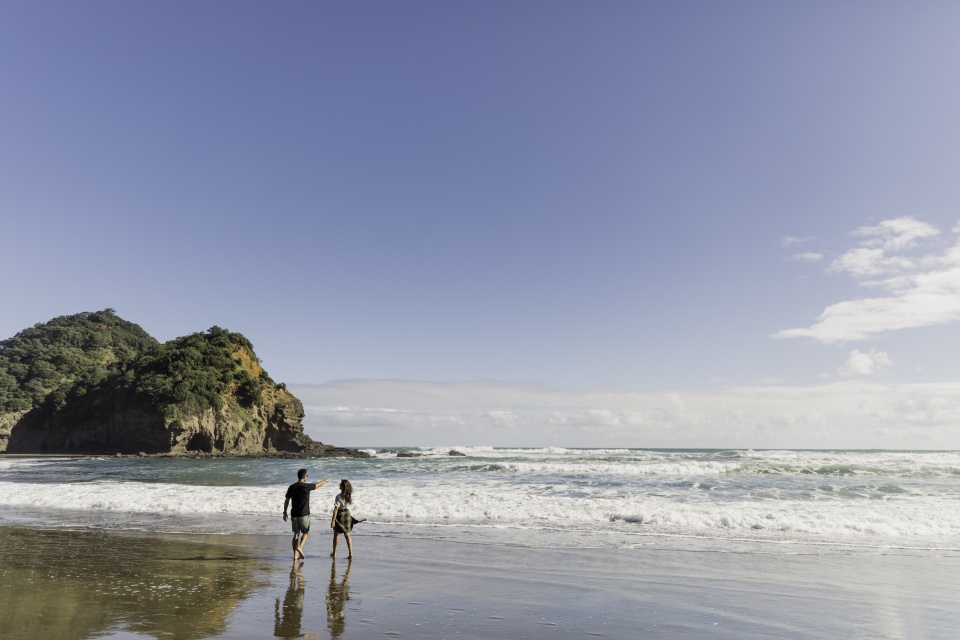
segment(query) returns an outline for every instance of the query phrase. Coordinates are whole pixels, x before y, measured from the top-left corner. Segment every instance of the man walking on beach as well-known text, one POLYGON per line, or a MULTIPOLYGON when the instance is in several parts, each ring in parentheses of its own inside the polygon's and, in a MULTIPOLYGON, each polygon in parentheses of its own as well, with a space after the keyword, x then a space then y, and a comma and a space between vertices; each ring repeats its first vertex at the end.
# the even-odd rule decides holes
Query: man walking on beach
POLYGON ((283 510, 283 519, 287 522, 288 514, 288 507, 292 501, 292 509, 290 513, 293 534, 292 545, 294 556, 294 561, 305 558, 302 548, 308 537, 310 525, 309 518, 310 511, 309 506, 310 492, 329 482, 331 478, 312 484, 306 482, 307 474, 307 469, 299 469, 298 474, 298 481, 290 486, 286 493, 283 510))

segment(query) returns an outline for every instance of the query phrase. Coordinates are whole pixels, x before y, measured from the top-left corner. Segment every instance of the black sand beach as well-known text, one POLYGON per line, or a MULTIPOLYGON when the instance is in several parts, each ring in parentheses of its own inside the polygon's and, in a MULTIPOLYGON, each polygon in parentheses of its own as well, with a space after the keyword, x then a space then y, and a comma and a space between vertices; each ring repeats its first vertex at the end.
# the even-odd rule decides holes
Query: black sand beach
POLYGON ((355 560, 329 559, 329 535, 313 535, 307 545, 308 560, 294 568, 286 536, 188 536, 92 531, 38 530, 3 526, 0 530, 0 623, 5 638, 168 638, 178 640, 210 638, 584 638, 684 637, 689 638, 954 638, 960 623, 957 582, 960 558, 866 553, 829 556, 676 551, 667 549, 569 550, 451 543, 358 534, 355 560))

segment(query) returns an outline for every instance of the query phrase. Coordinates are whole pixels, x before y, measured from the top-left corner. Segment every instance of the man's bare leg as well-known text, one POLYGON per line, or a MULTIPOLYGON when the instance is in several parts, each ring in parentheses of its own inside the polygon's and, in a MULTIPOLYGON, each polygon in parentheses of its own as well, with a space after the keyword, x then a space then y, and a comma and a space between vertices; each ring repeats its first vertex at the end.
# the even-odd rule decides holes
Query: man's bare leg
POLYGON ((294 563, 298 559, 299 549, 300 544, 299 541, 299 532, 293 535, 292 543, 293 557, 294 563))
POLYGON ((303 532, 300 538, 300 542, 296 550, 299 555, 301 559, 305 559, 305 555, 302 549, 308 537, 308 532, 303 532))

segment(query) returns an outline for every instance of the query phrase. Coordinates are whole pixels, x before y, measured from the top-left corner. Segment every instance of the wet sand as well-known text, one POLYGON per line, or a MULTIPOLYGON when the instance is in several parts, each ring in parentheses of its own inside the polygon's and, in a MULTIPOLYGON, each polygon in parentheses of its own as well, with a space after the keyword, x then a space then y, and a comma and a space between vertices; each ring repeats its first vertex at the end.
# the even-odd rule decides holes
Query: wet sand
POLYGON ((677 551, 651 548, 562 550, 467 544, 355 534, 356 559, 328 558, 330 534, 314 534, 306 544, 307 560, 294 566, 287 536, 188 536, 0 527, 0 626, 6 638, 168 638, 172 639, 253 638, 644 638, 954 638, 960 625, 960 558, 893 555, 795 555, 677 551))

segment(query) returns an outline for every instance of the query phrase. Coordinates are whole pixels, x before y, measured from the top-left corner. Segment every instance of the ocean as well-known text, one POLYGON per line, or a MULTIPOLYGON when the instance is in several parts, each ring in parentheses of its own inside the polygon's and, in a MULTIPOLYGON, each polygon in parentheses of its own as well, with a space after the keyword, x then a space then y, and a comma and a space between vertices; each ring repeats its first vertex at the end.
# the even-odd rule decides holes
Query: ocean
POLYGON ((862 554, 960 556, 960 451, 867 451, 511 448, 446 446, 402 449, 414 458, 370 448, 370 459, 201 459, 88 457, 0 458, 0 525, 27 525, 40 520, 45 528, 203 534, 289 535, 281 516, 285 487, 296 480, 296 469, 307 467, 310 482, 333 477, 333 481, 313 494, 312 513, 326 525, 340 478, 348 478, 354 486, 354 516, 368 521, 356 526, 363 535, 501 546, 560 549, 639 548, 767 554, 862 554), (466 455, 450 456, 451 449, 466 455))

